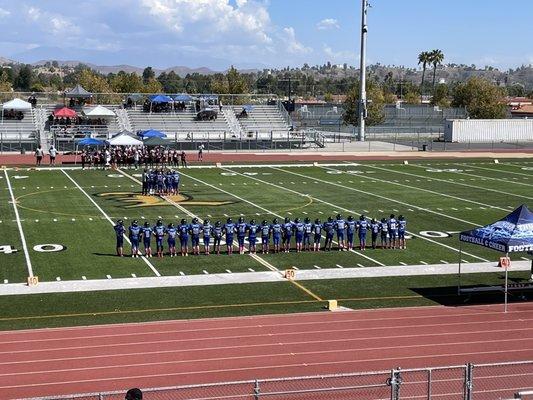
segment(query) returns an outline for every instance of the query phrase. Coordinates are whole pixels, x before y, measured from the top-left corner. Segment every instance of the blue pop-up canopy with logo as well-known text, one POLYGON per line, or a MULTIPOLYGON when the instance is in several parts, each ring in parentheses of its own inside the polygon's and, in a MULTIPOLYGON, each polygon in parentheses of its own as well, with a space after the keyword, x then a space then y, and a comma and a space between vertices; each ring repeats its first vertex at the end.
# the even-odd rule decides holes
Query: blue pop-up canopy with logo
POLYGON ((138 136, 140 136, 144 139, 152 138, 156 137, 157 138, 166 138, 167 136, 166 134, 160 131, 154 130, 151 129, 151 130, 142 131, 138 133, 138 136))
POLYGON ((528 209, 526 205, 522 205, 502 219, 489 225, 460 233, 460 241, 474 244, 484 246, 503 253, 522 252, 533 251, 533 213, 528 209))

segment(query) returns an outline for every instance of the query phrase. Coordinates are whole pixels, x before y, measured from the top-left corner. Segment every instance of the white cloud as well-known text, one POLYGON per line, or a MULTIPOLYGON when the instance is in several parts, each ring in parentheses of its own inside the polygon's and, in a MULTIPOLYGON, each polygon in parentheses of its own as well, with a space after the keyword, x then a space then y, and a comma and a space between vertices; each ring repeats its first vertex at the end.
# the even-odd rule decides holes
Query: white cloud
POLYGON ((287 52, 291 54, 306 54, 312 52, 312 49, 303 45, 302 43, 297 40, 295 31, 293 27, 287 27, 283 29, 285 37, 285 47, 287 52))
POLYGON ((354 51, 346 50, 335 51, 331 47, 327 45, 323 45, 323 52, 330 61, 335 64, 339 63, 345 63, 354 64, 358 57, 354 51))
POLYGON ((55 13, 48 12, 32 6, 26 9, 26 16, 30 21, 41 25, 55 35, 66 34, 75 34, 79 33, 79 29, 70 19, 65 16, 55 13))
POLYGON ((167 28, 176 33, 184 33, 187 27, 193 27, 195 31, 189 32, 189 37, 199 41, 212 42, 218 41, 223 42, 225 38, 238 36, 243 41, 259 43, 270 43, 272 39, 268 33, 271 24, 269 13, 263 4, 250 0, 237 0, 235 7, 227 0, 142 0, 142 5, 147 9, 149 14, 155 17, 164 24, 167 28))
POLYGON ((5 9, 1 8, 0 9, 0 18, 6 17, 10 15, 11 13, 11 12, 5 9))
POLYGON ((326 18, 328 19, 324 19, 319 22, 318 22, 316 26, 318 30, 341 29, 340 28, 340 24, 339 26, 338 20, 330 18, 326 18))

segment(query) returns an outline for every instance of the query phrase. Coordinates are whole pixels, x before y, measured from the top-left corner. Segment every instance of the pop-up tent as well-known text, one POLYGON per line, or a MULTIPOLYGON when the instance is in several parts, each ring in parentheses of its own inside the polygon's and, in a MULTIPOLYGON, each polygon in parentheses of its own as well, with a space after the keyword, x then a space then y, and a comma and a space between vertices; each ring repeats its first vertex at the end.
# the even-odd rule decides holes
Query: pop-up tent
POLYGON ((94 138, 86 138, 82 139, 77 142, 77 146, 101 146, 105 144, 106 143, 102 140, 101 140, 94 138))
POLYGON ((186 94, 179 94, 174 96, 174 100, 180 102, 190 102, 192 101, 192 97, 190 95, 186 94))
POLYGON ((166 134, 160 131, 155 130, 151 129, 152 130, 148 130, 140 132, 138 135, 144 139, 153 138, 166 138, 167 136, 166 134))
POLYGON ((29 110, 33 107, 30 103, 20 99, 16 98, 3 104, 2 108, 6 110, 13 110, 22 111, 29 110))
MULTIPOLYGON (((500 220, 488 225, 471 230, 461 232, 459 236, 460 242, 464 242, 482 246, 504 253, 508 257, 509 253, 520 252, 528 252, 533 251, 533 213, 528 209, 526 205, 522 205, 500 220)), ((472 289, 461 289, 461 253, 460 251, 459 264, 459 285, 458 289, 460 294, 467 291, 472 291, 472 289)), ((505 270, 505 309, 507 309, 507 296, 508 292, 507 277, 507 267, 505 270)))
POLYGON ((16 98, 3 104, 2 107, 2 122, 3 124, 4 116, 4 110, 11 110, 23 112, 24 111, 31 110, 32 106, 30 103, 20 99, 16 98))
POLYGON ((110 146, 131 146, 142 145, 143 143, 142 141, 137 139, 133 137, 131 132, 126 131, 122 131, 117 135, 110 139, 106 141, 110 146))
POLYGON ((66 107, 63 107, 63 108, 56 110, 55 110, 53 114, 55 118, 75 118, 77 115, 76 111, 66 107))
POLYGON ((80 85, 79 84, 70 90, 64 93, 65 97, 70 98, 82 98, 84 99, 93 97, 92 96, 92 94, 86 90, 80 85))
POLYGON ((152 103, 169 103, 173 101, 174 100, 170 97, 166 95, 154 95, 150 97, 151 104, 152 103))
POLYGON ((87 109, 83 111, 85 116, 91 118, 114 118, 116 115, 113 111, 107 108, 100 105, 97 106, 91 109, 87 109))

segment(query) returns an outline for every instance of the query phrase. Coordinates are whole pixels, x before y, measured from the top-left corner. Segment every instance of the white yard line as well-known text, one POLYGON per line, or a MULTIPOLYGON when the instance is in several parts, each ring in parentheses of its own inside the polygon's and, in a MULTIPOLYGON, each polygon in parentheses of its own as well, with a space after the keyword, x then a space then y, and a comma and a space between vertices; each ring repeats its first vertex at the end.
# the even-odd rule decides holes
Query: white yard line
MULTIPOLYGON (((462 167, 467 167, 495 172, 504 173, 523 176, 530 177, 532 176, 529 174, 522 173, 499 169, 496 168, 492 169, 483 167, 475 166, 471 164, 465 163, 466 164, 457 163, 454 165, 458 165, 462 167)), ((495 167, 503 165, 508 165, 506 164, 493 164, 495 167)))
MULTIPOLYGON (((307 197, 311 199, 317 199, 313 197, 308 195, 306 195, 301 193, 266 181, 264 181, 253 176, 246 175, 230 170, 232 169, 222 168, 227 171, 233 172, 241 176, 261 182, 277 188, 279 188, 291 192, 300 196, 307 197)), ((349 251, 369 260, 381 266, 386 266, 386 265, 372 258, 354 250, 349 251)), ((248 202, 248 203, 266 211, 271 214, 279 218, 283 218, 283 216, 279 215, 267 210, 260 206, 247 200, 240 198, 243 201, 248 202)), ((338 244, 334 240, 333 243, 338 244)), ((231 195, 231 193, 225 192, 231 195)))
POLYGON ((11 198, 18 228, 26 261, 27 268, 29 277, 33 277, 33 271, 28 249, 25 237, 17 207, 16 202, 8 174, 6 169, 4 169, 4 172, 8 188, 11 198))
MULTIPOLYGON (((416 190, 426 192, 437 195, 441 197, 446 197, 461 201, 484 206, 495 209, 498 209, 504 211, 509 211, 505 208, 496 206, 488 205, 484 203, 479 202, 458 197, 452 195, 448 195, 443 193, 437 192, 431 190, 403 184, 372 177, 368 177, 366 178, 381 182, 399 186, 416 190)), ((331 168, 326 168, 319 164, 319 167, 330 170, 335 171, 339 171, 344 173, 347 175, 351 175, 344 171, 331 168)), ((345 165, 350 165, 349 163, 345 165)))
MULTIPOLYGON (((502 194, 501 190, 492 189, 459 182, 451 182, 447 180, 433 177, 426 175, 418 175, 416 174, 387 168, 379 167, 373 165, 365 164, 365 167, 376 169, 391 173, 396 173, 424 179, 427 179, 435 181, 442 182, 452 185, 459 186, 464 186, 470 188, 488 191, 497 193, 501 195, 502 194)), ((521 195, 510 193, 506 193, 506 196, 518 197, 533 200, 533 198, 521 195)), ((424 166, 416 166, 426 169, 430 167, 424 166)), ((417 165, 411 164, 409 166, 415 166, 417 165)))
MULTIPOLYGON (((188 215, 192 218, 197 218, 201 224, 203 222, 202 218, 201 218, 166 196, 161 196, 164 200, 188 215)), ((272 271, 275 271, 281 274, 283 273, 276 268, 276 267, 263 259, 256 254, 247 253, 249 256, 264 266, 272 271)), ((229 193, 224 190, 212 185, 210 185, 198 179, 186 174, 182 171, 180 171, 180 174, 187 177, 209 186, 210 187, 223 192, 231 195, 244 201, 245 200, 229 193)), ((128 174, 121 169, 117 170, 125 176, 140 184, 142 183, 134 177, 128 174)), ((233 245, 238 245, 234 240, 233 245)))
MULTIPOLYGON (((370 192, 367 190, 361 190, 344 185, 329 181, 323 180, 318 178, 314 178, 315 180, 332 185, 345 189, 363 194, 366 194, 408 207, 415 208, 422 211, 429 213, 435 214, 446 218, 451 219, 478 227, 480 224, 465 220, 442 213, 424 208, 419 206, 403 202, 399 200, 389 197, 384 196, 370 192)), ((273 169, 305 178, 310 179, 309 175, 305 175, 290 171, 288 171, 278 168, 273 168, 273 169)))
MULTIPOLYGON (((455 252, 460 252, 460 250, 456 248, 447 245, 408 231, 407 233, 413 236, 417 237, 421 239, 438 245, 449 249, 455 252)), ((358 214, 362 214, 353 210, 347 209, 312 196, 312 199, 325 204, 342 209, 347 212, 358 214)), ((345 189, 352 190, 364 193, 374 195, 366 190, 364 192, 354 189, 340 185, 316 178, 314 177, 315 181, 320 181, 324 183, 341 187, 345 189)), ((472 254, 462 251, 462 253, 482 261, 488 262, 488 260, 472 254)), ((280 169, 276 169, 283 172, 284 172, 301 176, 305 178, 309 179, 309 177, 305 175, 298 174, 280 169)), ((420 207, 412 206, 412 207, 421 209, 420 207)), ((378 197, 383 197, 382 195, 378 197)))
MULTIPOLYGON (((66 171, 62 167, 61 170, 67 177, 93 204, 108 221, 114 226, 116 224, 94 200, 66 171)), ((142 260, 147 264, 157 277, 160 277, 161 275, 151 262, 145 257, 141 256, 142 260)), ((130 239, 126 236, 123 238, 131 245, 130 239)))

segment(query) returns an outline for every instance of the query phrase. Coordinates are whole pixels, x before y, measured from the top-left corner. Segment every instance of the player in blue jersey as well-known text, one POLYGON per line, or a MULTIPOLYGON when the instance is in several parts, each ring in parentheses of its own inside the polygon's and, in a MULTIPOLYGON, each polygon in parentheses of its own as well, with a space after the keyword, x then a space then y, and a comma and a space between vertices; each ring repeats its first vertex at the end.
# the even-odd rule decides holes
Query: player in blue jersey
POLYGON ((353 217, 354 216, 349 216, 346 223, 347 244, 348 251, 349 251, 353 250, 354 240, 354 236, 357 229, 357 223, 353 217))
POLYGON ((143 242, 145 254, 146 257, 152 257, 151 246, 151 237, 153 233, 153 229, 150 226, 148 222, 145 222, 144 225, 141 230, 142 232, 143 242))
POLYGON ((389 248, 390 243, 389 230, 388 224, 386 218, 382 218, 380 224, 380 242, 382 249, 389 248))
POLYGON ((360 245, 360 250, 365 252, 366 248, 366 238, 367 232, 369 225, 367 220, 365 216, 361 214, 358 224, 358 233, 360 245))
POLYGON ((244 245, 246 234, 248 227, 247 223, 245 222, 243 217, 240 217, 236 226, 237 236, 238 246, 239 250, 239 254, 244 254, 244 245))
POLYGON ((172 194, 172 190, 174 177, 169 169, 165 174, 165 193, 168 194, 172 194))
POLYGON ((224 226, 224 230, 225 238, 227 249, 227 254, 230 255, 233 253, 233 239, 235 231, 235 225, 232 220, 231 218, 228 218, 226 223, 224 226))
POLYGON ((194 217, 192 221, 190 228, 192 246, 193 254, 195 255, 199 255, 200 253, 200 249, 199 245, 201 230, 202 228, 200 223, 199 222, 198 218, 194 217))
POLYGON ((376 250, 377 245, 377 241, 379 233, 380 233, 381 227, 380 223, 373 218, 370 223, 371 236, 372 240, 372 248, 376 250))
POLYGON ((117 256, 122 257, 123 257, 123 245, 125 229, 124 225, 122 220, 118 220, 116 224, 115 226, 114 224, 114 229, 116 236, 116 250, 117 256))
POLYGON ((332 218, 333 217, 328 217, 328 220, 322 225, 326 235, 324 249, 327 251, 331 251, 333 239, 334 237, 335 228, 335 224, 332 218))
POLYGON ((256 223, 254 219, 252 219, 247 227, 248 233, 248 240, 250 248, 250 250, 249 250, 251 254, 255 254, 256 253, 256 249, 257 233, 259 232, 260 228, 256 223))
POLYGON ((398 223, 396 219, 394 214, 391 214, 389 219, 388 222, 390 241, 390 248, 395 249, 398 247, 398 223))
POLYGON ((173 175, 173 179, 172 194, 175 195, 179 194, 180 175, 179 174, 177 171, 173 171, 172 173, 173 175))
POLYGON ((281 249, 281 241, 283 229, 282 225, 279 223, 277 218, 275 218, 271 227, 274 250, 275 253, 279 253, 281 249))
POLYGON ((400 215, 398 219, 398 232, 399 248, 402 249, 406 249, 406 242, 405 238, 406 228, 406 223, 407 223, 403 215, 400 215))
POLYGON ((176 255, 176 238, 178 231, 172 222, 167 227, 166 231, 167 237, 167 241, 169 248, 170 257, 175 257, 176 255))
POLYGON ((283 242, 283 250, 287 253, 289 253, 291 248, 291 240, 293 232, 294 226, 294 225, 290 220, 288 217, 286 217, 283 226, 283 234, 282 238, 283 242))
POLYGON ((131 257, 138 257, 139 255, 139 244, 141 232, 141 228, 138 225, 138 224, 137 220, 134 220, 129 228, 129 237, 131 244, 131 257))
POLYGON ((190 227, 186 220, 182 219, 180 224, 178 227, 178 233, 180 241, 180 250, 181 256, 188 256, 188 247, 189 231, 190 227))
POLYGON ((313 249, 313 251, 318 252, 320 251, 320 246, 321 238, 322 234, 321 234, 323 226, 321 223, 320 219, 316 219, 312 227, 314 236, 313 249))
POLYGON ((202 232, 204 248, 205 255, 210 255, 210 241, 212 233, 213 227, 208 219, 205 219, 202 228, 202 232))
POLYGON ((158 171, 156 177, 157 189, 157 194, 160 195, 164 195, 165 187, 165 177, 162 171, 158 171))
POLYGON ((149 193, 150 195, 154 195, 156 190, 156 185, 157 175, 155 171, 154 170, 150 170, 148 174, 148 185, 149 193))
POLYGON ((345 249, 345 238, 344 240, 345 234, 346 224, 344 220, 340 214, 336 215, 335 228, 337 235, 338 241, 339 251, 341 251, 345 249))
POLYGON ((313 225, 310 220, 310 218, 306 217, 304 221, 304 236, 303 240, 304 248, 305 251, 310 251, 311 249, 311 238, 313 231, 313 225))
POLYGON ((220 253, 221 240, 223 235, 224 230, 224 226, 222 225, 221 221, 216 221, 215 225, 213 228, 213 244, 214 242, 213 250, 218 256, 220 253))
POLYGON ((260 230, 261 234, 262 254, 268 254, 269 252, 269 246, 271 227, 266 220, 263 220, 260 230))
POLYGON ((302 251, 305 231, 305 223, 301 222, 300 218, 296 218, 294 225, 294 229, 296 245, 296 249, 298 253, 302 251))
POLYGON ((163 256, 163 241, 165 233, 165 228, 161 220, 158 220, 154 228, 154 232, 153 232, 156 239, 156 247, 157 257, 162 258, 163 256))

